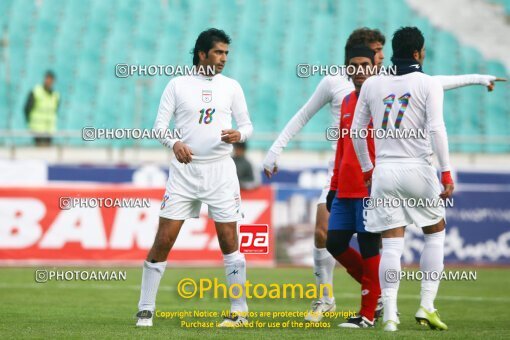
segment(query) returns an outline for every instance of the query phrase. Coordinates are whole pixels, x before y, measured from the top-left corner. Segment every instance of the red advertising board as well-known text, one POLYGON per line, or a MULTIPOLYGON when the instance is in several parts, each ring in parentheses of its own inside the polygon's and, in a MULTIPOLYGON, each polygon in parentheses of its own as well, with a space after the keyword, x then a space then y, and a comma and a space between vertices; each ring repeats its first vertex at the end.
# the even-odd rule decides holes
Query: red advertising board
MULTIPOLYGON (((67 186, 32 188, 0 188, 0 264, 10 264, 14 265, 46 263, 55 264, 139 264, 145 257, 153 242, 157 228, 160 208, 164 192, 164 189, 149 189, 121 186, 101 186, 73 187, 67 186), (111 203, 123 199, 139 203, 126 207, 111 203), (65 206, 70 200, 75 201, 87 201, 87 207, 81 203, 73 207, 65 206), (103 204, 96 203, 103 198, 103 204)), ((207 217, 207 207, 203 206, 200 218, 187 220, 182 228, 168 259, 169 265, 201 265, 222 264, 222 258, 214 228, 214 222, 207 217)), ((272 191, 270 187, 262 187, 258 189, 242 192, 242 208, 245 219, 240 223, 251 224, 271 224, 272 191)), ((273 235, 269 236, 269 254, 246 254, 247 261, 252 264, 270 265, 274 263, 273 235)))

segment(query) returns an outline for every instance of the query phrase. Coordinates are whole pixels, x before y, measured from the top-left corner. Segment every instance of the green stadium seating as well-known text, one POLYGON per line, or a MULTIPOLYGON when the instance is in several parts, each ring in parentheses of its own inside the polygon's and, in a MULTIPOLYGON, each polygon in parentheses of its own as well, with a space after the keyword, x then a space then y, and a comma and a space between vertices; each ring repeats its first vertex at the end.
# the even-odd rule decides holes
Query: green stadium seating
MULTIPOLYGON (((115 78, 115 65, 119 63, 189 65, 191 61, 190 51, 199 32, 210 27, 220 27, 232 36, 233 41, 225 74, 234 78, 242 84, 256 131, 265 136, 276 135, 313 92, 321 77, 297 78, 295 65, 302 63, 327 65, 343 63, 345 41, 352 30, 361 26, 380 28, 387 38, 385 64, 390 65, 392 32, 399 27, 412 24, 419 27, 425 34, 427 53, 424 69, 429 74, 446 75, 470 73, 490 73, 509 78, 508 71, 499 63, 487 60, 474 49, 463 45, 451 34, 434 27, 429 20, 414 13, 404 0, 381 1, 371 0, 347 1, 322 0, 318 1, 292 0, 255 1, 243 0, 146 1, 128 0, 60 1, 56 0, 0 0, 0 29, 7 26, 10 43, 8 49, 11 87, 0 86, 0 129, 25 129, 23 107, 29 90, 40 81, 45 70, 52 69, 57 73, 57 89, 63 94, 59 115, 59 130, 80 130, 85 124, 100 127, 152 128, 161 94, 170 78, 166 76, 115 78)), ((510 130, 509 85, 499 84, 493 94, 480 87, 471 87, 447 92, 445 96, 445 120, 451 139, 450 150, 461 152, 510 152, 510 143, 504 142, 510 130), (468 139, 461 142, 456 142, 456 136, 468 139)), ((302 131, 308 134, 322 134, 330 123, 329 107, 324 107, 302 131)), ((70 145, 112 145, 116 147, 138 146, 153 147, 159 144, 154 141, 106 141, 87 143, 79 139, 69 140, 70 145)), ((293 141, 288 147, 312 150, 329 150, 330 144, 325 142, 293 141)), ((261 138, 255 133, 251 142, 253 148, 268 148, 272 142, 271 138, 261 138)), ((508 11, 510 0, 490 0, 504 6, 508 11)), ((7 68, 0 63, 0 78, 4 77, 7 68)), ((28 141, 8 139, 22 145, 28 141)))
POLYGON ((502 6, 507 16, 510 15, 510 0, 487 0, 489 1, 493 3, 494 3, 498 4, 502 6))

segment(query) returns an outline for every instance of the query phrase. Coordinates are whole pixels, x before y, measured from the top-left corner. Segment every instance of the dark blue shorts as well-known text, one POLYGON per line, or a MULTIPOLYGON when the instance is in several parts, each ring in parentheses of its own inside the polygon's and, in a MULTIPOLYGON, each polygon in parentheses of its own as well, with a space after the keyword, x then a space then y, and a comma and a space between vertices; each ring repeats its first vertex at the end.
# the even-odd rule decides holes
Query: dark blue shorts
POLYGON ((362 198, 341 198, 335 197, 332 203, 332 205, 328 225, 328 230, 344 230, 356 232, 366 232, 365 227, 364 215, 363 200, 362 198))

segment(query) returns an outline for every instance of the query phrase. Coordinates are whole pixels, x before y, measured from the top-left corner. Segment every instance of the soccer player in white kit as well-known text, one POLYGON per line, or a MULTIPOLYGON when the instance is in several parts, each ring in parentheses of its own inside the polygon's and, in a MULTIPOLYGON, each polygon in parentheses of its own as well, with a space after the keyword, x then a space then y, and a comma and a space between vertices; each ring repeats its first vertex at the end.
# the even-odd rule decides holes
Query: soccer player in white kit
MULTIPOLYGON (((263 162, 264 171, 267 177, 271 178, 277 172, 280 155, 289 142, 308 122, 317 112, 327 104, 330 104, 331 127, 339 127, 339 120, 340 106, 345 96, 354 91, 354 86, 346 75, 328 75, 321 80, 315 91, 306 103, 290 120, 268 151, 263 162)), ((326 199, 330 189, 330 181, 334 164, 334 152, 328 162, 328 176, 317 204, 316 222, 315 226, 313 255, 314 261, 314 271, 317 287, 333 287, 333 272, 336 262, 326 249, 326 243, 329 214, 326 207, 326 199)), ((385 37, 379 30, 366 28, 355 29, 349 37, 346 43, 345 49, 353 46, 363 44, 375 51, 375 62, 378 66, 382 66, 384 59, 383 47, 385 43, 385 37)), ((491 75, 469 74, 471 75, 445 76, 433 76, 441 83, 444 90, 448 90, 469 85, 485 85, 491 92, 495 85, 494 81, 502 80, 491 75)), ((317 322, 321 320, 324 312, 335 310, 336 306, 333 292, 329 292, 328 288, 324 288, 323 297, 312 302, 312 308, 305 318, 308 321, 317 322)), ((336 141, 332 143, 332 149, 336 148, 336 141)), ((361 264, 361 256, 359 255, 359 261, 351 261, 361 264)), ((345 266, 349 264, 340 263, 345 266)))
MULTIPOLYGON (((246 141, 252 133, 253 129, 242 89, 238 82, 221 74, 227 60, 230 38, 224 31, 216 29, 210 29, 201 33, 196 41, 193 53, 193 63, 197 68, 197 74, 173 78, 166 87, 162 96, 154 128, 162 132, 168 129, 170 120, 175 117, 175 128, 182 131, 182 140, 164 139, 159 140, 163 145, 173 150, 175 157, 171 162, 165 195, 161 206, 159 226, 154 243, 143 266, 143 271, 137 326, 151 326, 159 284, 166 267, 168 254, 172 247, 185 220, 191 218, 198 218, 202 202, 208 205, 209 216, 214 220, 220 246, 223 256, 228 286, 238 284, 243 288, 246 280, 246 262, 243 254, 238 252, 237 223, 242 217, 240 191, 235 165, 230 155, 233 143, 246 141), (203 73, 211 67, 214 67, 215 74, 203 73), (232 116, 235 120, 238 130, 232 129, 232 116)), ((231 298, 231 314, 219 325, 223 327, 235 327, 245 325, 247 321, 244 314, 248 311, 245 295, 234 289, 234 295, 240 298, 231 298)))
MULTIPOLYGON (((366 231, 382 233, 382 254, 379 269, 379 275, 384 307, 384 331, 396 331, 399 320, 397 314, 397 296, 401 267, 400 261, 404 248, 404 235, 406 226, 413 224, 424 231, 424 247, 420 261, 420 270, 424 273, 440 273, 443 269, 445 229, 445 209, 440 200, 451 196, 454 187, 450 172, 448 145, 446 130, 443 118, 443 88, 438 80, 423 73, 421 69, 425 56, 424 37, 417 27, 403 27, 395 32, 392 42, 393 55, 392 60, 397 68, 397 76, 375 76, 366 80, 361 90, 352 125, 354 147, 367 185, 371 185, 371 197, 374 203, 372 209, 368 209, 366 231), (365 134, 355 134, 368 126, 371 118, 374 129, 408 131, 412 132, 425 131, 424 137, 410 138, 375 138, 375 168, 370 159, 365 134), (437 156, 441 173, 441 184, 430 161, 434 152, 437 156), (417 207, 407 206, 405 200, 418 199, 432 203, 417 207)), ((428 324, 431 328, 444 330, 448 328, 440 319, 434 304, 439 284, 437 277, 424 275, 421 285, 421 304, 414 318, 422 324, 428 324)))

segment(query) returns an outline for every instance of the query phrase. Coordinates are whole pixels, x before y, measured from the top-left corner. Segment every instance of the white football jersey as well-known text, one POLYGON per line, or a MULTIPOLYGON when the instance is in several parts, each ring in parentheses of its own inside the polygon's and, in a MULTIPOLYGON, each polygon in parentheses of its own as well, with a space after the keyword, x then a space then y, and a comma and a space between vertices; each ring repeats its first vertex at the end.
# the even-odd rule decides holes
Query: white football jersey
MULTIPOLYGON (((328 76, 324 77, 321 83, 325 83, 328 85, 323 85, 327 90, 330 94, 329 103, 330 103, 331 127, 338 127, 340 120, 340 109, 343 101, 346 96, 351 93, 355 89, 353 84, 351 80, 347 77, 343 75, 336 75, 334 76, 328 76)), ((317 89, 320 91, 321 90, 321 85, 320 83, 317 89)), ((333 144, 336 149, 336 140, 333 144)))
MULTIPOLYGON (((170 80, 163 93, 154 127, 157 130, 168 130, 170 119, 175 118, 175 128, 182 132, 182 142, 189 146, 193 153, 192 161, 208 161, 218 159, 228 155, 232 152, 232 145, 221 141, 221 130, 232 129, 232 116, 237 123, 237 129, 241 134, 241 141, 246 141, 253 131, 243 91, 238 82, 221 74, 210 77, 199 75, 177 77, 170 80)), ((172 149, 177 139, 161 138, 159 142, 172 149)))
MULTIPOLYGON (((330 127, 339 127, 339 121, 340 109, 343 99, 354 90, 354 86, 350 80, 344 75, 328 75, 323 78, 317 86, 313 94, 308 100, 291 119, 280 134, 271 147, 271 151, 279 155, 290 141, 307 123, 324 105, 329 104, 329 109, 331 120, 330 127)), ((335 150, 337 142, 333 141, 331 144, 335 150)))
MULTIPOLYGON (((287 124, 284 129, 272 145, 270 149, 275 155, 280 155, 289 142, 308 122, 324 105, 329 104, 329 109, 331 120, 330 127, 339 127, 339 118, 341 105, 345 97, 355 89, 353 84, 347 76, 343 75, 328 75, 323 78, 317 86, 313 94, 308 100, 295 114, 287 124)), ((469 74, 471 75, 449 76, 432 76, 440 82, 441 86, 444 90, 449 90, 464 86, 478 84, 487 86, 497 77, 488 75, 469 74)), ((337 142, 333 141, 331 144, 334 150, 336 148, 337 142)))
MULTIPOLYGON (((373 128, 379 130, 381 138, 375 138, 376 163, 388 159, 394 161, 406 163, 415 160, 427 160, 430 164, 433 151, 437 154, 441 171, 450 171, 445 123, 443 119, 443 88, 439 80, 420 72, 414 72, 399 76, 374 76, 366 80, 362 87, 356 108, 351 130, 357 130, 365 128, 372 117, 373 121, 373 128), (395 132, 399 129, 400 137, 395 132), (401 133, 405 130, 411 133, 401 133)), ((359 134, 358 138, 353 138, 354 146, 363 171, 369 171, 372 167, 366 142, 359 134)))

